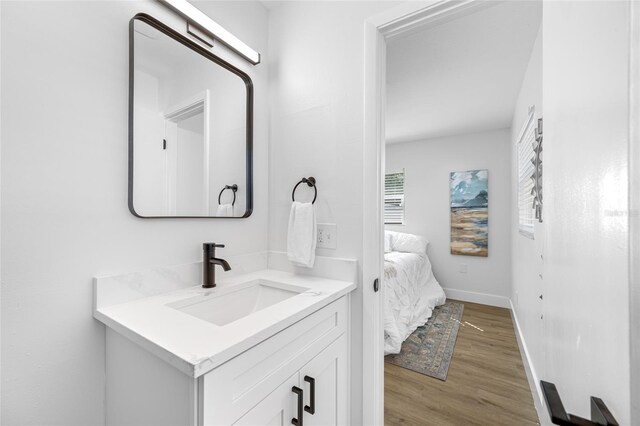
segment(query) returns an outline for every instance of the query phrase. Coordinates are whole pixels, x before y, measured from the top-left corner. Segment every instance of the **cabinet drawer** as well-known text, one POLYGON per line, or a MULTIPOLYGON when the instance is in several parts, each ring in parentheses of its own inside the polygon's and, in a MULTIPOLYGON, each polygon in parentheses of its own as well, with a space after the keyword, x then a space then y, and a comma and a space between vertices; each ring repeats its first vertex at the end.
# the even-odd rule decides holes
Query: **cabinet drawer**
POLYGON ((251 409, 332 342, 346 331, 348 307, 348 297, 343 297, 285 329, 208 373, 199 379, 199 407, 201 423, 205 425, 230 425, 251 409))

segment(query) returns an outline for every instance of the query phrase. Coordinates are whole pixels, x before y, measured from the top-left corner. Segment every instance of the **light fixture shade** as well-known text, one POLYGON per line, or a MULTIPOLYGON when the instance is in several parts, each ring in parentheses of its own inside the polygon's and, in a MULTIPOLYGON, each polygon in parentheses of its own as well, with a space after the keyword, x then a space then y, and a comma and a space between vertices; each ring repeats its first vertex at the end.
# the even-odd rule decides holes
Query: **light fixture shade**
POLYGON ((260 63, 260 54, 251 48, 223 27, 214 21, 208 16, 191 4, 186 0, 160 0, 165 4, 199 27, 205 32, 210 34, 215 39, 221 42, 254 65, 260 63))

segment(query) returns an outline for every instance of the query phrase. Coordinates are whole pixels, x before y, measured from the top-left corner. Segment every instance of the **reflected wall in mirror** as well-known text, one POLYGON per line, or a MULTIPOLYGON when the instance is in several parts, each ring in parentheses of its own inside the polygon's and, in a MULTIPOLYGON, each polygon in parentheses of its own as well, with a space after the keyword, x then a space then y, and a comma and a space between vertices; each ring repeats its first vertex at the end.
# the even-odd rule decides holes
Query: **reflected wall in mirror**
POLYGON ((135 216, 143 217, 248 217, 252 210, 252 113, 253 93, 252 82, 248 75, 148 15, 139 14, 130 21, 129 209, 135 216))

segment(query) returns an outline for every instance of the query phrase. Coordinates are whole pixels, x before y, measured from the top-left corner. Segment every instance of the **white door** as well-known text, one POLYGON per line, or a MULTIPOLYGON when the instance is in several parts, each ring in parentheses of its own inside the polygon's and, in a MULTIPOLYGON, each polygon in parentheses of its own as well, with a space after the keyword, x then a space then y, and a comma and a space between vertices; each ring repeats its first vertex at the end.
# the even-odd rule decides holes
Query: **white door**
POLYGON ((294 387, 299 388, 299 373, 297 372, 288 379, 234 424, 240 426, 279 426, 292 425, 292 418, 297 418, 298 396, 293 390, 294 387))
POLYGON ((348 411, 347 402, 349 398, 347 384, 347 351, 346 336, 342 335, 300 370, 300 382, 304 391, 304 426, 311 426, 320 425, 324 426, 348 424, 348 411))

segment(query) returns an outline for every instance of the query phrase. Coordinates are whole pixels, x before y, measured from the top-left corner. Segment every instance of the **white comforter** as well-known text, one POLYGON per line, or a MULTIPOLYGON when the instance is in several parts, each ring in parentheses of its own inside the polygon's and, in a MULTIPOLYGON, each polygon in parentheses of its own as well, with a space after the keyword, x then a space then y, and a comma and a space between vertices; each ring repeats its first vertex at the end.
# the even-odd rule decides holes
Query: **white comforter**
POLYGON ((385 292, 384 325, 385 335, 385 355, 399 353, 403 341, 418 327, 424 325, 431 316, 434 307, 443 304, 446 299, 444 292, 433 275, 431 264, 426 254, 391 252, 385 254, 385 275, 384 280, 385 292))

